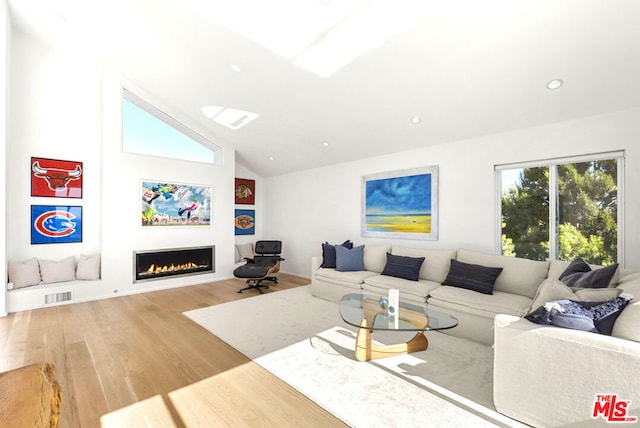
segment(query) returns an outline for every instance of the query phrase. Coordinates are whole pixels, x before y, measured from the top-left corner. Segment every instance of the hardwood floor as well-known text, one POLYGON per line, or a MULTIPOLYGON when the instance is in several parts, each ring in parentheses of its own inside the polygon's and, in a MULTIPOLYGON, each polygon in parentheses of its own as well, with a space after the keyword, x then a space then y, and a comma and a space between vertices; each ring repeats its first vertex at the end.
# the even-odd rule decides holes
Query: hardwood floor
MULTIPOLYGON (((0 372, 39 362, 54 363, 63 398, 59 427, 164 426, 168 427, 269 426, 347 426, 237 351, 182 315, 184 311, 254 296, 258 292, 252 291, 236 294, 244 282, 234 279, 193 286, 14 313, 0 320, 0 372)), ((272 292, 308 284, 306 279, 281 274, 279 283, 266 292, 272 292)))

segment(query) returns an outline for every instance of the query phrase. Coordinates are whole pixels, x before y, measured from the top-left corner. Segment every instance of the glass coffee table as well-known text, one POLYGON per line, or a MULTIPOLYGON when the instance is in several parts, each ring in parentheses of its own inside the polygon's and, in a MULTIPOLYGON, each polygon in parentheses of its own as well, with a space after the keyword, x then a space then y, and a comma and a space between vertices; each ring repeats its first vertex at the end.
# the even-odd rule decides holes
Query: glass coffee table
POLYGON ((431 308, 426 304, 409 303, 401 301, 396 315, 390 315, 387 310, 384 301, 379 301, 382 297, 358 293, 344 295, 339 304, 339 311, 342 318, 346 323, 359 328, 356 343, 355 356, 358 361, 364 361, 425 350, 428 346, 428 341, 423 331, 449 329, 459 324, 455 317, 431 308), (389 345, 380 345, 372 342, 372 331, 383 331, 415 331, 416 335, 408 342, 389 345))

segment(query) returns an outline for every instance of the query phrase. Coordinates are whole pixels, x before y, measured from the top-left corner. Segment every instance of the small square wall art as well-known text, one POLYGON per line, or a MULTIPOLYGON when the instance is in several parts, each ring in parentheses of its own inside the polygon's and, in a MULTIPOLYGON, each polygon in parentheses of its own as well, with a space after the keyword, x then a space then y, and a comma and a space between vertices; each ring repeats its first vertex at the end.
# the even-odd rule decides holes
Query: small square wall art
POLYGON ((31 196, 38 197, 82 198, 83 176, 83 166, 82 162, 32 157, 30 166, 31 172, 31 196))
POLYGON ((82 206, 67 206, 31 205, 31 244, 82 243, 82 206))
POLYGON ((255 235, 255 210, 236 209, 234 222, 235 228, 235 235, 255 235))
POLYGON ((235 181, 235 204, 246 204, 251 205, 255 204, 255 180, 236 178, 235 181))

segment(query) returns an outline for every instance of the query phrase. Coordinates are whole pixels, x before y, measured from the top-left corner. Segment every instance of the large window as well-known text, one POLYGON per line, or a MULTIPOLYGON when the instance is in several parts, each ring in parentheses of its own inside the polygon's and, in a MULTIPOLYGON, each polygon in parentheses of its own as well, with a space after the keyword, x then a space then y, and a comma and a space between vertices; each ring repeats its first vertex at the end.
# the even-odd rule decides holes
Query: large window
POLYGON ((590 156, 516 165, 502 165, 496 167, 501 195, 500 200, 501 238, 502 254, 537 260, 553 259, 568 260, 580 257, 589 263, 606 265, 622 261, 621 228, 621 216, 618 209, 621 204, 622 186, 623 151, 590 156))
POLYGON ((220 147, 153 106, 144 100, 125 89, 122 103, 123 151, 132 153, 216 164, 220 163, 220 147))

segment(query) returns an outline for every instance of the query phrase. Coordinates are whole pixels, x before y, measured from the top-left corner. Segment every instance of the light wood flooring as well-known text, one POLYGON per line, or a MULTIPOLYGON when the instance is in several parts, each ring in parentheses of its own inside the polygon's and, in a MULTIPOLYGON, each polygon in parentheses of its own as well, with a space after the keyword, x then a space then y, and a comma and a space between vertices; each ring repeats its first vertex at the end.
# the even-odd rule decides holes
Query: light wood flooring
MULTIPOLYGON (((0 372, 39 362, 53 363, 62 392, 60 427, 120 427, 124 426, 181 427, 220 427, 224 426, 247 427, 345 427, 342 422, 228 345, 182 315, 185 311, 254 296, 258 293, 254 290, 237 293, 244 283, 240 280, 234 279, 199 285, 14 313, 0 319, 0 372)), ((280 282, 265 292, 272 292, 308 284, 308 280, 279 273, 280 282)))

